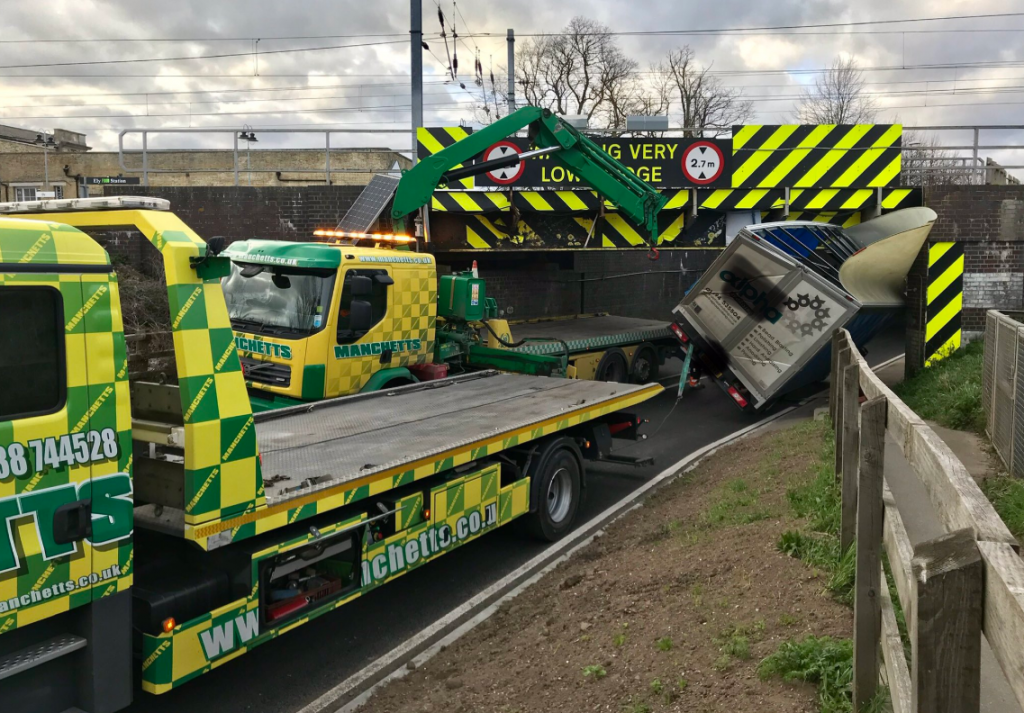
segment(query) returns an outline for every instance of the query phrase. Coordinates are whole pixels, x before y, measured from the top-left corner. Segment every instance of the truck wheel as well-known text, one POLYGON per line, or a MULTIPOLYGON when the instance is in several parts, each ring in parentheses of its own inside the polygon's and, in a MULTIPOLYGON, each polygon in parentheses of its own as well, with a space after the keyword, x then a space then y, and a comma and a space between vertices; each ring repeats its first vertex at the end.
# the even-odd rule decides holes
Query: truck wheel
POLYGON ((623 383, 627 382, 629 374, 628 363, 625 353, 620 348, 613 348, 606 351, 600 360, 596 369, 594 379, 596 381, 623 383))
POLYGON ((645 343, 640 345, 634 353, 632 361, 630 365, 630 382, 638 384, 644 384, 652 382, 658 378, 659 364, 658 358, 654 346, 648 343, 645 343))
POLYGON ((536 509, 524 518, 527 531, 535 538, 551 542, 558 540, 570 530, 581 502, 582 488, 582 474, 580 461, 567 439, 559 439, 552 442, 530 469, 531 486, 536 494, 536 509))

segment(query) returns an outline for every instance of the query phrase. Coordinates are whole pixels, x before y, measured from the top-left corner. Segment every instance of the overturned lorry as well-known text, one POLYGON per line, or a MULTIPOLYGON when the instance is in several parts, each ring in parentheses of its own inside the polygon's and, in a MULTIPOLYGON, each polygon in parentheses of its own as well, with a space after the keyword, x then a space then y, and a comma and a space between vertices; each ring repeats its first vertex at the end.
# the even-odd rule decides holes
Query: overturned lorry
POLYGON ((672 329, 691 353, 696 369, 712 378, 745 410, 760 411, 784 395, 828 377, 831 332, 846 327, 860 349, 904 309, 905 278, 926 239, 937 214, 929 208, 909 208, 883 216, 850 228, 816 222, 794 221, 752 225, 742 230, 674 309, 677 320, 672 329))

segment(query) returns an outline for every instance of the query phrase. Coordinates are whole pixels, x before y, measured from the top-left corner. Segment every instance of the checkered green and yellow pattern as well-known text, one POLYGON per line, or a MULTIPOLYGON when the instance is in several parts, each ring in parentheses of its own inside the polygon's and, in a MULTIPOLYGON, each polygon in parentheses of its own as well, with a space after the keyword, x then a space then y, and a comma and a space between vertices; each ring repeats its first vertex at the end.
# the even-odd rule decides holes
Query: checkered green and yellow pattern
MULTIPOLYGON (((0 447, 111 429, 116 433, 117 455, 74 465, 44 466, 37 473, 34 448, 25 451, 30 466, 26 475, 0 480, 0 503, 73 484, 80 485, 103 476, 132 473, 132 449, 126 351, 116 276, 102 268, 110 264, 106 252, 91 238, 78 230, 49 221, 0 218, 0 290, 34 287, 50 288, 58 292, 62 303, 66 377, 66 402, 56 413, 0 422, 0 447), (89 274, 77 266, 100 267, 89 274)), ((12 534, 19 568, 0 575, 0 635, 127 589, 132 583, 132 537, 94 546, 87 540, 78 541, 72 553, 45 560, 34 515, 9 518, 0 535, 12 534)), ((9 348, 16 348, 18 335, 7 335, 9 348)))
MULTIPOLYGON (((385 316, 355 344, 403 340, 421 340, 419 349, 394 352, 390 364, 381 364, 379 355, 342 358, 336 358, 333 348, 326 351, 326 396, 330 398, 359 392, 367 383, 374 373, 382 369, 428 363, 432 360, 437 308, 437 289, 436 270, 433 256, 417 255, 430 260, 423 263, 406 263, 397 261, 410 258, 410 252, 363 248, 345 248, 346 258, 340 269, 386 269, 395 283, 388 288, 388 304, 385 316), (375 262, 361 262, 360 258, 372 257, 375 262), (386 262, 393 257, 396 262, 386 262)), ((334 304, 329 328, 324 330, 330 339, 335 339, 339 304, 334 304)), ((340 289, 336 289, 336 301, 340 300, 340 289)))
MULTIPOLYGON (((402 251, 344 245, 335 247, 339 254, 338 276, 323 328, 304 338, 291 339, 238 332, 249 343, 259 341, 288 347, 287 357, 279 351, 258 356, 249 351, 241 351, 241 356, 286 366, 291 374, 288 386, 251 381, 251 387, 290 398, 307 401, 338 397, 360 392, 378 371, 426 363, 432 361, 436 316, 436 268, 433 256, 402 251), (395 282, 387 288, 387 308, 383 318, 362 337, 348 347, 382 342, 419 340, 419 348, 395 350, 389 363, 381 363, 380 353, 340 358, 336 352, 339 313, 345 276, 348 270, 384 270, 395 282)), ((301 256, 296 267, 304 267, 301 256)))
POLYGON ((135 226, 162 254, 166 279, 185 437, 184 516, 186 526, 210 522, 255 510, 265 504, 252 413, 219 280, 199 277, 189 260, 206 254, 206 243, 173 213, 142 210, 122 210, 40 215, 35 218, 82 227, 135 226))
POLYGON ((493 465, 404 498, 397 503, 395 534, 375 542, 369 527, 360 525, 371 515, 364 513, 318 529, 318 536, 307 534, 255 553, 252 558, 250 595, 193 620, 179 623, 171 633, 143 636, 142 665, 142 687, 151 693, 163 693, 234 659, 259 645, 336 609, 387 582, 527 512, 529 507, 529 478, 500 487, 500 466, 493 465), (264 625, 259 614, 261 566, 274 557, 344 531, 354 531, 361 545, 361 578, 357 575, 352 587, 333 600, 272 625, 264 625), (214 658, 209 657, 214 640, 219 642, 214 658), (423 509, 424 495, 431 506, 428 512, 423 509), (450 544, 440 548, 442 539, 450 544), (442 532, 447 527, 447 540, 442 532), (429 549, 426 557, 419 554, 429 549))

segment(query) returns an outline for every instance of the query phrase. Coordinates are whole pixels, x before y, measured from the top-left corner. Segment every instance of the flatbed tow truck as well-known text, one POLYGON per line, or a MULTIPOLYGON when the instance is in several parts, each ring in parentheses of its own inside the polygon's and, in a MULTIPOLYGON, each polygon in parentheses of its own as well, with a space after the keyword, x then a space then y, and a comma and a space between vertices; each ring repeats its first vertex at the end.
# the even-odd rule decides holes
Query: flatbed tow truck
POLYGON ((131 702, 134 678, 147 693, 165 693, 497 527, 519 519, 538 537, 555 540, 569 530, 586 487, 587 460, 632 461, 611 452, 612 438, 640 439, 641 418, 626 410, 662 392, 661 386, 554 379, 491 370, 253 414, 220 281, 230 268, 216 241, 206 244, 159 200, 119 197, 0 205, 0 239, 0 517, 6 527, 0 530, 0 698, 11 711, 115 711, 131 702), (106 252, 86 231, 113 226, 135 228, 159 251, 166 280, 175 370, 163 383, 133 379, 117 275, 106 252))
MULTIPOLYGON (((263 410, 434 379, 481 369, 604 381, 647 383, 656 379, 660 365, 680 350, 669 321, 644 320, 601 314, 531 321, 512 325, 499 317, 499 309, 476 270, 438 277, 433 255, 419 251, 416 237, 400 234, 363 234, 324 229, 314 232, 320 242, 253 240, 235 241, 221 253, 233 263, 224 288, 245 375, 255 409, 263 410), (353 302, 368 301, 369 310, 353 311, 353 302)), ((651 245, 657 244, 657 214, 666 199, 586 139, 546 111, 527 106, 426 159, 401 177, 391 217, 401 227, 409 214, 428 203, 435 188, 462 177, 489 171, 516 157, 462 166, 489 146, 527 126, 538 149, 523 156, 547 154, 574 171, 651 234, 651 245)))

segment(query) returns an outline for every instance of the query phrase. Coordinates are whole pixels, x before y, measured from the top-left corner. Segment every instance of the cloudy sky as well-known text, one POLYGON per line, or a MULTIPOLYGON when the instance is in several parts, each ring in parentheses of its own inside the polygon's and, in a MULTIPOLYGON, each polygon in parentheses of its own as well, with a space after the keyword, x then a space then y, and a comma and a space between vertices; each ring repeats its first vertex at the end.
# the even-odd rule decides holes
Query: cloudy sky
MULTIPOLYGON (((409 3, 405 0, 177 0, 53 0, 39 4, 6 0, 0 30, 0 123, 43 131, 58 127, 85 132, 96 149, 116 149, 118 131, 128 128, 362 128, 405 129, 409 124, 409 3)), ((688 1, 654 0, 502 0, 441 0, 440 7, 464 38, 457 44, 461 86, 445 81, 447 62, 434 0, 423 0, 424 28, 432 54, 424 53, 426 125, 447 125, 473 121, 482 90, 472 82, 474 52, 479 51, 486 77, 492 65, 499 80, 504 73, 505 31, 511 26, 520 37, 559 30, 576 13, 596 19, 616 31, 729 30, 733 33, 619 36, 619 46, 645 69, 671 49, 688 43, 728 86, 739 88, 753 101, 759 123, 790 122, 800 90, 839 53, 853 56, 865 70, 866 90, 875 95, 883 119, 919 126, 1024 123, 1024 2, 1009 0, 862 0, 688 1), (739 29, 899 20, 1019 12, 1019 16, 742 33, 739 29)), ((228 135, 199 137, 176 134, 154 139, 157 149, 197 145, 229 146, 228 135)), ((408 133, 383 136, 334 138, 333 144, 409 146, 408 133)), ((303 138, 263 134, 260 146, 297 145, 303 138)), ((1017 143, 1014 133, 987 132, 983 143, 1017 143)), ((945 143, 964 143, 968 134, 943 134, 945 143)))

